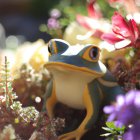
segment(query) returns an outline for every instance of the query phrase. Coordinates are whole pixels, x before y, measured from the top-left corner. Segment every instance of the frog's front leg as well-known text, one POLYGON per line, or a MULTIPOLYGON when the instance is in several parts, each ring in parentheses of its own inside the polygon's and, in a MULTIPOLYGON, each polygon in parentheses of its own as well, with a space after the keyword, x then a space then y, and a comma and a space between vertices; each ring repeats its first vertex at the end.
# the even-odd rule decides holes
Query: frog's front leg
POLYGON ((47 88, 48 94, 47 92, 46 105, 47 112, 50 118, 53 118, 54 116, 54 108, 57 102, 56 96, 55 87, 53 80, 51 80, 48 85, 47 88))
POLYGON ((96 91, 98 90, 98 87, 95 87, 94 91, 95 91, 95 95, 93 92, 92 96, 91 93, 90 94, 88 86, 86 86, 84 92, 84 94, 83 99, 87 114, 86 112, 86 116, 83 121, 78 128, 74 131, 64 134, 60 136, 59 135, 59 140, 69 140, 73 139, 76 140, 80 140, 81 138, 85 133, 86 132, 92 127, 97 118, 97 117, 99 110, 99 95, 96 91))

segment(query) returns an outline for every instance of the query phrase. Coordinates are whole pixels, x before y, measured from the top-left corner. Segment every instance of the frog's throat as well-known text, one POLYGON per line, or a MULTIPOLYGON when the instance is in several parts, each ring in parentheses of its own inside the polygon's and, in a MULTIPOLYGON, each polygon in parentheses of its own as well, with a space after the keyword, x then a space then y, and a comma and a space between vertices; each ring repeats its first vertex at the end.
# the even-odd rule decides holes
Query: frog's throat
POLYGON ((96 75, 97 77, 101 77, 106 73, 106 69, 105 68, 102 72, 98 72, 94 70, 91 70, 85 67, 80 67, 73 65, 60 62, 50 62, 46 64, 45 67, 47 69, 50 71, 52 70, 50 69, 56 69, 54 68, 60 67, 64 68, 66 70, 71 70, 75 71, 82 72, 93 75, 96 75))

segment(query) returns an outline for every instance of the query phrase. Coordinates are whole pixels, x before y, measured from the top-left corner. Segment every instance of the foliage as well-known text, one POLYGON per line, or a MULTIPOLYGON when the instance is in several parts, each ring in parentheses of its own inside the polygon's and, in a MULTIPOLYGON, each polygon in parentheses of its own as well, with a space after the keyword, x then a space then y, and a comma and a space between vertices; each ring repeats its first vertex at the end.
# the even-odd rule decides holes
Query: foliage
POLYGON ((104 112, 107 114, 109 114, 108 121, 115 121, 115 125, 120 127, 123 128, 123 124, 127 129, 127 130, 123 135, 123 139, 126 140, 127 140, 130 135, 131 135, 131 139, 133 140, 133 139, 137 140, 140 136, 140 135, 137 130, 140 128, 140 99, 139 101, 140 95, 140 91, 136 90, 131 90, 125 95, 121 95, 117 96, 116 103, 112 105, 104 107, 104 112))
POLYGON ((25 106, 27 106, 31 105, 35 107, 39 112, 40 110, 41 112, 44 99, 44 95, 46 88, 46 86, 50 78, 45 70, 44 71, 42 67, 39 72, 36 72, 33 68, 26 64, 23 64, 20 68, 20 69, 17 76, 13 81, 12 83, 13 89, 16 93, 20 102, 25 106))
POLYGON ((106 137, 107 137, 111 140, 116 140, 114 139, 119 138, 119 140, 123 139, 122 138, 123 133, 124 135, 125 130, 125 126, 119 127, 118 127, 113 123, 115 122, 106 122, 106 127, 102 127, 102 130, 103 128, 106 132, 107 130, 107 133, 100 135, 106 137))
POLYGON ((77 14, 79 13, 85 15, 87 15, 87 11, 85 5, 86 5, 86 1, 85 0, 77 1, 76 2, 71 0, 72 1, 65 3, 67 2, 61 1, 61 2, 58 6, 57 5, 58 9, 60 9, 62 14, 62 17, 60 19, 60 23, 63 28, 67 27, 69 24, 75 20, 77 14), (65 8, 63 9, 63 7, 67 7, 65 8), (62 8, 63 10, 61 10, 62 8))
POLYGON ((108 1, 98 1, 98 3, 100 7, 104 17, 108 19, 110 19, 113 14, 115 10, 116 9, 112 7, 106 2, 108 1), (107 11, 107 15, 106 13, 107 11), (109 10, 108 11, 108 9, 109 9, 109 10))
POLYGON ((47 20, 47 24, 41 24, 39 28, 40 30, 40 31, 49 33, 52 37, 61 38, 63 37, 63 34, 65 29, 69 24, 75 20, 77 13, 87 14, 85 4, 86 6, 86 1, 84 0, 79 1, 65 0, 61 0, 59 4, 50 10, 49 19, 47 20), (61 14, 57 17, 53 17, 51 13, 53 13, 51 12, 55 10, 61 14))
POLYGON ((38 0, 31 0, 30 5, 30 12, 33 16, 38 17, 45 17, 43 16, 47 17, 46 16, 48 17, 48 13, 51 8, 53 8, 53 6, 58 4, 60 0, 56 0, 52 1, 48 0, 40 0, 42 1, 38 0))
MULTIPOLYGON (((2 68, 1 73, 1 92, 0 109, 0 115, 1 121, 0 126, 0 130, 2 130, 4 126, 11 124, 13 126, 14 126, 16 133, 20 136, 18 137, 23 137, 24 135, 22 129, 23 129, 28 132, 25 138, 27 138, 31 135, 29 134, 36 128, 33 126, 33 122, 34 122, 37 120, 39 113, 34 107, 29 107, 23 108, 21 103, 20 102, 15 100, 17 97, 15 92, 13 92, 12 83, 10 76, 10 71, 8 67, 8 64, 7 57, 5 57, 5 62, 2 68), (26 126, 26 130, 25 128, 26 126)), ((11 128, 9 127, 8 127, 9 129, 11 128)), ((2 133, 4 133, 3 131, 2 133)))
POLYGON ((1 69, 2 69, 0 74, 1 78, 0 83, 0 89, 3 94, 4 94, 6 105, 6 106, 8 109, 13 102, 13 98, 14 99, 17 97, 15 93, 14 94, 13 90, 11 82, 11 79, 9 78, 10 72, 10 70, 8 68, 9 62, 7 61, 7 57, 5 57, 5 62, 1 69))
MULTIPOLYGON (((5 62, 1 70, 1 80, 0 85, 1 83, 0 92, 0 136, 1 140, 15 140, 13 139, 20 140, 26 140, 30 138, 30 140, 36 140, 34 139, 43 140, 56 140, 57 138, 57 132, 60 132, 64 126, 65 125, 65 121, 63 119, 59 118, 55 118, 51 121, 46 113, 47 112, 38 112, 34 106, 30 106, 24 107, 23 106, 21 102, 17 100, 17 96, 12 87, 12 81, 10 77, 10 71, 8 66, 7 57, 5 57, 5 62)), ((35 79, 37 80, 33 79, 37 82, 39 80, 35 79)), ((29 75, 26 78, 28 77, 29 75)))
POLYGON ((64 125, 65 127, 65 123, 64 119, 59 118, 55 118, 52 120, 49 119, 47 114, 45 113, 47 112, 41 112, 38 119, 37 123, 37 127, 35 131, 33 133, 30 138, 30 140, 44 140, 42 139, 49 140, 58 140, 57 133, 63 130, 64 125))
POLYGON ((5 126, 3 130, 2 129, 2 133, 0 133, 0 136, 1 140, 13 140, 17 139, 17 137, 15 133, 15 130, 11 124, 10 124, 6 126, 5 126))

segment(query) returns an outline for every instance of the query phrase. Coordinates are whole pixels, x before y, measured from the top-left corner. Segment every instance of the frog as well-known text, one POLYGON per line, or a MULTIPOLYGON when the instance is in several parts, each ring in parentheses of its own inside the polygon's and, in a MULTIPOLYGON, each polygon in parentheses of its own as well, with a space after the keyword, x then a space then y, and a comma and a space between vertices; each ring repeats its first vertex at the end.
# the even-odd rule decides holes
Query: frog
POLYGON ((49 58, 49 62, 44 66, 48 70, 52 77, 50 81, 47 86, 47 93, 45 106, 49 117, 52 118, 54 117, 54 108, 57 103, 61 103, 69 107, 80 110, 86 110, 86 114, 85 117, 81 123, 76 129, 66 133, 62 134, 57 138, 60 140, 69 140, 73 139, 76 140, 80 140, 85 133, 91 129, 97 120, 100 108, 104 104, 109 104, 115 101, 116 96, 120 95, 125 93, 122 87, 119 86, 116 79, 103 63, 100 60, 100 55, 101 49, 97 46, 93 44, 77 45, 72 46, 66 41, 62 39, 51 39, 48 43, 49 58))

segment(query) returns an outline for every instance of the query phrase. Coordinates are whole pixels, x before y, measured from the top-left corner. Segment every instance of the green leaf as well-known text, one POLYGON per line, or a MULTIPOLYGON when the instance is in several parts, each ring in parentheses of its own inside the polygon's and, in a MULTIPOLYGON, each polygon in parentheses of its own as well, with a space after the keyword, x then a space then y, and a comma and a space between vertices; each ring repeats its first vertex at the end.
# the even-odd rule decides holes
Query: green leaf
POLYGON ((106 130, 107 131, 112 132, 114 131, 110 128, 106 127, 102 127, 102 129, 106 130))
POLYGON ((106 137, 111 135, 113 133, 107 133, 99 135, 102 136, 106 137))
POLYGON ((124 131, 125 130, 125 126, 121 126, 123 127, 117 127, 116 130, 119 131, 124 131))
POLYGON ((117 128, 114 123, 115 122, 106 122, 106 126, 110 128, 115 129, 117 128))
POLYGON ((39 30, 42 32, 47 32, 47 25, 46 24, 42 24, 39 26, 39 30))

